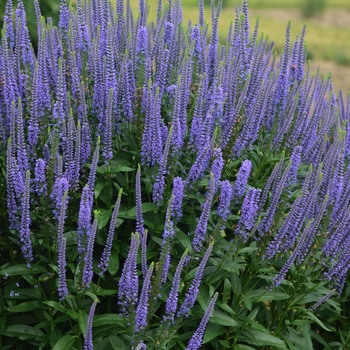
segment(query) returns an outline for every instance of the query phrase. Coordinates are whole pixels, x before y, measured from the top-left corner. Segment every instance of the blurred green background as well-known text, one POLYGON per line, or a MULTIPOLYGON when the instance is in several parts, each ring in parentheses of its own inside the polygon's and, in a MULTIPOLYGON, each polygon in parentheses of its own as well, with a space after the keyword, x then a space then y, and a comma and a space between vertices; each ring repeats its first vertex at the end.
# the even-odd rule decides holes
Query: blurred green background
MULTIPOLYGON (((253 26, 258 15, 260 15, 260 32, 268 35, 270 40, 274 41, 278 52, 282 49, 284 42, 285 30, 288 20, 292 19, 292 40, 300 32, 304 24, 307 23, 307 30, 306 41, 308 49, 308 56, 315 72, 317 66, 321 66, 321 71, 325 73, 332 72, 336 88, 346 90, 350 89, 350 0, 249 0, 249 5, 251 26, 253 26)), ((229 26, 235 15, 234 7, 237 1, 240 5, 241 0, 223 0, 223 10, 220 18, 219 31, 221 43, 225 41, 229 26)), ((190 20, 196 24, 198 16, 198 0, 182 0, 183 10, 183 17, 185 24, 190 20)), ((43 15, 47 17, 52 17, 55 24, 57 24, 59 5, 59 0, 39 0, 43 15)), ((33 0, 24 0, 29 28, 35 42, 36 27, 33 4, 33 0)), ((155 11, 157 4, 157 0, 148 0, 151 10, 149 16, 151 20, 155 20, 155 11)), ((210 23, 210 0, 205 0, 206 6, 205 16, 208 23, 210 23)), ((6 0, 0 0, 0 22, 3 16, 6 0)), ((130 0, 131 5, 137 15, 138 7, 138 0, 130 0)), ((13 0, 15 6, 17 1, 13 0)))

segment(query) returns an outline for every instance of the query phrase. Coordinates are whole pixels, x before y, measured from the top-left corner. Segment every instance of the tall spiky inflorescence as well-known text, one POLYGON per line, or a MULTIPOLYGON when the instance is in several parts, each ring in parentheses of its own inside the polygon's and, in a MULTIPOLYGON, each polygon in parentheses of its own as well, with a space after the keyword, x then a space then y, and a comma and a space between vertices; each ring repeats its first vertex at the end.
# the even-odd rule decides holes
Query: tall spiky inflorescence
POLYGON ((213 151, 213 157, 214 157, 211 168, 211 172, 214 176, 215 184, 214 192, 216 193, 219 185, 220 185, 221 172, 222 172, 224 166, 224 162, 222 154, 222 150, 219 148, 215 148, 213 151))
POLYGON ((192 118, 190 131, 189 140, 190 145, 194 145, 199 151, 203 141, 201 138, 204 112, 204 107, 206 80, 206 74, 200 78, 200 84, 198 89, 195 107, 192 118))
POLYGON ((182 205, 184 194, 184 184, 183 180, 179 177, 175 177, 173 181, 173 189, 172 194, 173 198, 171 210, 171 215, 175 220, 180 221, 183 214, 182 209, 182 205))
POLYGON ((166 307, 165 312, 163 318, 163 322, 169 321, 173 323, 177 308, 178 300, 179 289, 181 280, 181 273, 185 263, 188 253, 188 249, 186 249, 181 258, 177 266, 172 283, 171 289, 169 293, 168 297, 166 301, 166 307))
POLYGON ((56 101, 54 105, 53 114, 53 118, 55 118, 59 124, 64 120, 67 114, 67 94, 65 77, 64 70, 64 66, 65 66, 63 58, 59 58, 58 63, 58 73, 57 94, 56 92, 57 97, 56 101))
POLYGON ((23 179, 24 179, 26 175, 26 171, 28 170, 28 163, 29 165, 28 156, 24 135, 24 126, 23 113, 21 100, 19 97, 17 107, 17 163, 23 179))
POLYGON ((288 89, 288 69, 290 45, 290 37, 291 21, 289 21, 287 26, 285 43, 284 50, 281 56, 281 65, 277 83, 276 88, 276 94, 275 105, 277 110, 283 115, 284 110, 285 106, 288 89))
POLYGON ((230 214, 230 205, 233 198, 233 190, 232 186, 228 180, 223 180, 225 181, 221 181, 221 187, 219 204, 217 209, 217 213, 221 218, 224 222, 225 222, 230 214))
POLYGON ((47 190, 46 177, 45 173, 46 169, 46 164, 44 160, 40 158, 37 158, 35 164, 35 168, 34 172, 35 176, 34 181, 33 179, 34 190, 38 196, 46 194, 47 190))
POLYGON ((7 0, 6 2, 4 18, 3 19, 6 30, 5 33, 6 38, 9 40, 11 49, 13 49, 15 45, 15 37, 14 32, 12 15, 13 9, 13 5, 12 0, 7 0))
POLYGON ((301 158, 302 148, 301 146, 296 146, 293 150, 291 156, 291 167, 289 171, 289 173, 286 180, 286 183, 290 184, 294 184, 297 180, 297 173, 299 166, 301 162, 301 158))
POLYGON ((114 235, 115 230, 121 201, 121 198, 123 191, 121 188, 118 194, 118 198, 116 202, 112 213, 111 220, 107 237, 105 246, 98 266, 100 270, 99 276, 100 275, 101 275, 107 270, 111 253, 114 235))
POLYGON ((159 265, 162 266, 162 273, 161 277, 160 284, 164 284, 167 281, 171 258, 170 253, 170 248, 175 236, 174 222, 171 219, 171 215, 174 199, 174 195, 172 195, 168 203, 165 220, 162 240, 161 253, 160 251, 159 265))
POLYGON ((152 200, 154 204, 160 205, 163 199, 164 188, 165 184, 165 176, 167 169, 167 165, 169 153, 170 148, 171 144, 172 127, 170 127, 167 140, 165 144, 165 145, 161 162, 159 168, 155 183, 154 183, 152 195, 152 200))
POLYGON ((233 189, 233 197, 237 199, 237 200, 243 196, 245 189, 246 188, 252 167, 252 164, 250 160, 247 160, 243 161, 239 170, 237 176, 233 189))
POLYGON ((137 38, 136 49, 136 53, 139 55, 145 55, 147 50, 148 42, 148 31, 146 27, 142 26, 138 29, 137 38))
POLYGON ((113 106, 113 100, 114 92, 112 88, 111 88, 109 92, 107 106, 105 114, 105 123, 103 131, 102 140, 102 150, 103 148, 102 154, 105 160, 106 165, 107 163, 108 165, 113 156, 112 145, 112 128, 113 106))
POLYGON ((93 341, 92 328, 93 320, 97 303, 97 300, 94 300, 93 304, 91 305, 87 321, 85 339, 84 346, 84 350, 92 350, 94 349, 93 345, 93 341))
POLYGON ((131 235, 131 242, 129 252, 123 268, 121 276, 119 281, 118 296, 118 303, 122 312, 126 316, 128 316, 130 308, 134 308, 138 300, 138 283, 137 266, 137 262, 138 250, 140 242, 140 237, 138 233, 136 233, 131 235))
POLYGON ((272 195, 269 208, 268 209, 264 218, 260 223, 258 227, 259 236, 262 237, 264 233, 268 231, 270 228, 272 224, 276 210, 283 190, 285 185, 286 180, 290 170, 291 164, 292 163, 289 163, 282 175, 281 177, 276 184, 275 188, 273 188, 272 195))
POLYGON ((33 259, 33 250, 30 235, 30 226, 31 222, 30 217, 30 173, 29 169, 26 173, 25 184, 25 190, 22 199, 21 206, 22 214, 20 228, 20 236, 21 248, 23 256, 26 260, 28 268, 30 265, 30 263, 33 259))
POLYGON ((214 175, 212 174, 210 175, 208 194, 206 198, 200 218, 198 220, 197 226, 195 230, 194 235, 192 242, 192 246, 195 251, 198 252, 201 250, 207 231, 207 226, 211 211, 211 208, 215 192, 215 182, 214 175))
MULTIPOLYGON (((141 181, 141 169, 139 164, 138 167, 136 175, 135 185, 136 203, 136 231, 139 235, 142 242, 146 243, 143 238, 144 238, 145 233, 143 216, 142 211, 142 204, 141 181)), ((141 257, 141 263, 142 267, 143 275, 145 278, 147 271, 146 250, 146 246, 145 244, 141 244, 141 248, 142 252, 141 257)))
POLYGON ((256 221, 256 215, 258 211, 259 205, 260 196, 262 191, 259 189, 249 188, 243 201, 241 212, 241 216, 235 232, 240 235, 241 235, 244 241, 248 240, 248 235, 254 226, 256 221))
POLYGON ((18 228, 17 209, 18 205, 17 204, 16 195, 15 182, 16 176, 14 173, 15 164, 12 153, 12 141, 10 137, 7 144, 6 161, 6 192, 7 204, 9 220, 9 228, 12 229, 18 228))
POLYGON ((298 255, 302 245, 305 240, 310 228, 310 224, 309 222, 298 241, 298 243, 294 249, 293 253, 290 256, 277 275, 276 274, 273 280, 273 285, 274 287, 278 287, 281 283, 285 277, 285 276, 291 267, 298 255))
POLYGON ((153 271, 154 266, 154 262, 152 262, 146 274, 144 279, 142 288, 136 311, 135 320, 135 333, 137 333, 143 330, 147 327, 148 321, 147 323, 148 314, 149 292, 151 283, 151 279, 153 271))
POLYGON ((66 191, 63 196, 58 224, 57 241, 58 263, 58 294, 61 301, 68 295, 68 290, 66 276, 66 239, 64 236, 64 225, 66 217, 67 204, 68 196, 68 191, 66 191))
POLYGON ((67 179, 64 177, 60 177, 58 178, 57 178, 53 186, 53 188, 50 196, 51 198, 53 209, 53 213, 56 219, 60 218, 59 217, 60 212, 62 203, 62 199, 65 192, 69 189, 69 185, 67 179))
POLYGON ((336 289, 333 289, 323 297, 317 302, 311 306, 308 310, 312 312, 315 311, 318 307, 324 303, 334 294, 335 290, 336 289))
POLYGON ((209 304, 201 321, 196 331, 191 338, 186 349, 187 350, 198 350, 202 344, 204 335, 205 329, 215 305, 216 301, 218 297, 218 293, 215 293, 209 304))
POLYGON ((185 299, 179 310, 177 314, 177 318, 183 316, 187 317, 195 302, 199 291, 199 286, 201 282, 204 270, 205 267, 211 253, 214 243, 215 242, 211 242, 208 247, 205 254, 202 259, 198 267, 194 278, 193 279, 191 284, 185 296, 185 299))
POLYGON ((161 132, 161 117, 160 113, 161 107, 161 100, 160 89, 161 88, 157 87, 154 95, 154 88, 149 82, 146 94, 149 96, 147 103, 145 122, 144 127, 144 131, 142 137, 142 144, 141 153, 142 163, 153 166, 161 163, 162 159, 163 148, 163 144, 161 132))
POLYGON ((78 218, 78 229, 77 227, 78 235, 78 251, 81 256, 86 249, 86 239, 90 236, 91 232, 91 220, 92 204, 93 204, 92 200, 91 191, 87 184, 83 189, 81 198, 80 203, 78 218))
POLYGON ((31 111, 28 126, 28 133, 27 138, 29 143, 31 147, 33 147, 37 144, 39 135, 39 123, 38 96, 38 63, 36 63, 33 77, 32 86, 32 92, 31 111))
POLYGON ((99 212, 96 212, 93 224, 91 230, 91 232, 87 239, 87 243, 86 250, 84 258, 84 265, 82 277, 82 282, 84 286, 84 288, 89 288, 92 281, 93 275, 93 251, 95 239, 97 231, 98 223, 99 212))
POLYGON ((208 83, 209 87, 213 83, 216 71, 217 65, 217 61, 218 59, 217 54, 219 42, 218 31, 218 22, 222 7, 222 0, 219 0, 216 10, 214 6, 214 1, 211 1, 212 13, 212 33, 208 52, 207 65, 207 70, 206 68, 208 83))
POLYGON ((94 190, 95 185, 96 171, 99 158, 100 142, 100 135, 97 140, 97 141, 94 153, 91 164, 90 169, 88 180, 88 183, 87 183, 91 192, 91 201, 93 200, 94 190))
MULTIPOLYGON (((31 69, 34 69, 34 62, 33 51, 31 45, 29 33, 26 21, 25 9, 22 0, 18 0, 18 5, 16 11, 16 34, 15 55, 17 63, 19 69, 20 61, 24 66, 29 65, 31 69)), ((27 79, 26 75, 19 71, 18 72, 18 85, 20 89, 20 92, 23 96, 25 89, 27 79)))
POLYGON ((210 159, 212 153, 212 149, 211 145, 206 147, 202 147, 198 152, 197 157, 190 170, 187 177, 186 182, 186 186, 192 187, 195 182, 202 176, 209 165, 210 159))
POLYGON ((63 32, 67 32, 69 28, 69 11, 68 7, 67 2, 66 0, 60 0, 60 4, 59 23, 59 27, 62 31, 63 32))

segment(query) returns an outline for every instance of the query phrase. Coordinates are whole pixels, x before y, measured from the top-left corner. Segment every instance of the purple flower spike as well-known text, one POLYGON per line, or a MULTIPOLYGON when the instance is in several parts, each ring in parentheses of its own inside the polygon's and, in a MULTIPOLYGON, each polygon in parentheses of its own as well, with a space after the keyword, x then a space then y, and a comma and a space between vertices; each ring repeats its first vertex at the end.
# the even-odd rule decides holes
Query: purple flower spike
POLYGON ((87 322, 85 339, 84 346, 84 350, 92 350, 94 349, 93 344, 92 327, 93 319, 97 303, 97 300, 95 300, 92 305, 90 309, 87 322))
POLYGON ((29 169, 26 173, 25 188, 24 194, 22 198, 22 216, 20 228, 20 235, 21 247, 22 253, 27 262, 27 265, 30 266, 30 263, 33 259, 33 254, 31 241, 30 234, 30 224, 31 222, 29 214, 30 212, 30 172, 29 169))
POLYGON ((39 157, 36 161, 35 166, 35 177, 33 183, 34 181, 34 189, 37 195, 39 196, 46 193, 47 189, 46 182, 45 169, 46 165, 44 160, 40 158, 39 157))
POLYGON ((126 316, 128 316, 128 310, 130 307, 134 307, 137 302, 138 298, 138 285, 137 264, 137 260, 138 250, 140 242, 140 238, 138 233, 134 233, 136 234, 132 234, 130 248, 127 258, 124 264, 123 270, 119 281, 118 298, 118 304, 120 305, 122 313, 126 316))
POLYGON ((140 236, 140 238, 142 238, 144 233, 144 222, 142 212, 142 204, 141 183, 141 172, 140 165, 138 165, 138 169, 137 169, 135 186, 136 200, 136 231, 140 236))
POLYGON ((82 282, 85 286, 85 288, 89 288, 93 277, 93 250, 95 238, 97 230, 98 222, 98 216, 99 212, 97 212, 92 226, 91 233, 88 239, 85 257, 84 260, 84 267, 83 271, 82 282))
POLYGON ((64 194, 68 189, 69 187, 67 179, 64 177, 59 177, 61 178, 57 178, 53 186, 53 189, 50 197, 51 197, 52 202, 53 206, 53 212, 57 220, 59 218, 60 208, 61 210, 62 199, 64 194))
POLYGON ((233 190, 233 195, 235 198, 239 198, 243 196, 248 180, 252 168, 252 164, 250 160, 244 160, 238 172, 237 177, 233 190))
POLYGON ((259 206, 259 202, 261 194, 261 190, 250 187, 252 188, 249 188, 245 197, 243 201, 241 213, 241 217, 236 230, 236 234, 241 234, 245 242, 248 237, 248 233, 253 227, 255 223, 256 216, 259 206))
POLYGON ((150 291, 151 279, 152 275, 154 266, 154 262, 152 262, 148 270, 143 283, 143 287, 142 288, 140 297, 136 311, 135 324, 135 333, 139 332, 146 328, 147 327, 148 307, 149 289, 150 291))
POLYGON ((139 28, 137 35, 137 39, 136 50, 137 54, 146 54, 148 42, 148 32, 146 27, 143 26, 139 28))
POLYGON ((202 344, 204 334, 206 326, 209 320, 211 314, 214 308, 216 301, 218 297, 218 293, 215 293, 209 304, 203 317, 196 331, 193 335, 189 342, 187 347, 186 350, 198 350, 202 344))
POLYGON ((118 198, 115 204, 111 219, 109 230, 106 242, 99 265, 100 271, 99 275, 101 275, 107 270, 113 242, 114 234, 117 222, 117 218, 120 206, 121 201, 121 197, 123 189, 120 189, 118 196, 118 198))
POLYGON ((323 297, 311 307, 308 310, 312 312, 315 310, 321 305, 325 302, 334 294, 335 290, 334 288, 333 290, 332 290, 323 297))
POLYGON ((80 203, 78 219, 78 251, 80 255, 85 251, 86 247, 86 238, 90 235, 91 229, 91 217, 92 203, 91 190, 87 184, 83 189, 82 195, 80 203))
POLYGON ((163 322, 167 321, 168 320, 172 322, 174 321, 174 317, 177 309, 178 299, 179 288, 181 279, 181 273, 187 257, 188 251, 188 249, 186 249, 181 258, 177 266, 174 276, 170 292, 166 302, 166 308, 165 313, 163 317, 163 322))
POLYGON ((286 182, 289 184, 295 183, 297 180, 297 172, 301 161, 301 157, 302 147, 300 146, 296 146, 293 150, 291 156, 291 163, 292 161, 291 167, 288 174, 286 182))
POLYGON ((198 252, 201 250, 203 242, 205 238, 207 229, 208 221, 210 216, 210 212, 214 195, 215 193, 215 182, 214 177, 211 173, 211 176, 209 186, 209 192, 206 198, 201 216, 200 215, 196 229, 194 233, 194 237, 192 243, 192 245, 195 251, 198 252))
POLYGON ((227 219, 230 214, 230 209, 229 209, 233 196, 233 189, 229 181, 225 180, 221 182, 221 189, 219 205, 217 210, 217 214, 221 217, 223 221, 226 221, 227 219))
POLYGON ((66 240, 64 237, 64 224, 66 216, 67 200, 68 199, 67 190, 63 196, 62 201, 59 220, 58 227, 57 239, 58 261, 58 294, 61 300, 65 299, 65 298, 68 293, 66 278, 66 240))
POLYGON ((194 278, 185 296, 185 299, 179 310, 177 314, 177 317, 185 316, 187 317, 196 300, 199 291, 199 287, 205 267, 211 253, 214 244, 215 243, 211 242, 206 252, 199 265, 194 278))
POLYGON ((222 156, 222 152, 220 148, 215 148, 213 154, 214 158, 211 169, 211 173, 213 173, 215 181, 215 188, 214 192, 216 193, 218 186, 220 182, 221 173, 223 169, 224 165, 224 161, 222 156))
POLYGON ((68 6, 66 0, 61 0, 60 3, 59 23, 59 28, 63 31, 67 31, 69 28, 69 11, 68 6))
POLYGON ((183 215, 182 210, 182 204, 184 193, 184 183, 180 177, 175 177, 173 181, 173 197, 171 215, 175 220, 179 221, 183 215))
POLYGON ((153 191, 152 196, 153 203, 160 205, 162 200, 163 200, 163 195, 165 183, 165 177, 167 166, 169 152, 171 143, 172 131, 172 127, 170 127, 170 128, 167 140, 165 144, 165 146, 157 177, 153 187, 153 191))

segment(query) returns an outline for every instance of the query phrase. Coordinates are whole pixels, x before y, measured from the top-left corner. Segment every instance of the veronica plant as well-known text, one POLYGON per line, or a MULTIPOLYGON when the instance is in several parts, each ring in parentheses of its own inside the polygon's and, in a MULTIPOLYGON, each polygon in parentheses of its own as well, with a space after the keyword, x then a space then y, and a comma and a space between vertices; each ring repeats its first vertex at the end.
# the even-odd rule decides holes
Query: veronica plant
POLYGON ((61 0, 58 25, 42 17, 39 1, 33 1, 39 46, 34 51, 29 39, 24 3, 20 0, 14 12, 11 0, 7 0, 0 44, 0 166, 4 179, 0 188, 0 273, 1 277, 0 324, 1 349, 229 349, 345 349, 349 344, 350 192, 349 139, 350 98, 336 97, 330 75, 314 74, 306 67, 305 27, 293 43, 289 22, 283 51, 279 56, 264 35, 259 36, 259 20, 251 33, 247 0, 238 6, 225 43, 219 41, 218 32, 222 2, 211 1, 211 22, 206 24, 204 0, 198 0, 198 24, 183 24, 181 1, 158 1, 155 22, 149 22, 146 1, 140 0, 138 14, 133 13, 130 1, 117 0, 115 8, 106 0, 76 0, 73 4, 61 0))

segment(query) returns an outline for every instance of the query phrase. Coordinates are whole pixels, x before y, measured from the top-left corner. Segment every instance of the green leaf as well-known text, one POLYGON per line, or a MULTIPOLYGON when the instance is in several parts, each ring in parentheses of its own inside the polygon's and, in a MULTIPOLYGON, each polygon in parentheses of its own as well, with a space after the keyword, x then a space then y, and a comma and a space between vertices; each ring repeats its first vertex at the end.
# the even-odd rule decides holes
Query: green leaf
POLYGON ((54 273, 50 273, 46 272, 39 276, 38 281, 40 282, 44 282, 54 277, 55 276, 57 275, 54 273))
POLYGON ((36 329, 30 326, 23 324, 17 324, 15 325, 11 325, 6 327, 4 331, 3 330, 1 334, 9 337, 14 337, 18 338, 22 340, 34 339, 41 340, 45 334, 39 329, 36 329))
POLYGON ((113 250, 111 253, 109 260, 108 269, 108 270, 112 277, 113 276, 118 272, 119 268, 119 256, 117 252, 113 250))
POLYGON ((254 290, 248 293, 247 297, 254 300, 254 302, 259 302, 265 300, 284 300, 290 298, 289 294, 281 292, 271 291, 264 289, 260 289, 258 290, 254 290))
POLYGON ((256 247, 244 247, 243 249, 239 250, 238 254, 242 254, 254 252, 255 251, 259 249, 256 247))
POLYGON ((229 326, 234 327, 238 326, 238 324, 234 319, 222 312, 218 310, 214 310, 213 315, 210 319, 209 322, 220 325, 225 326, 229 326))
POLYGON ((247 345, 239 344, 236 345, 235 344, 233 349, 236 350, 255 350, 255 349, 247 345))
POLYGON ((75 341, 78 336, 74 335, 75 336, 70 335, 66 335, 61 338, 60 338, 53 348, 53 350, 62 350, 71 349, 71 348, 75 341))
POLYGON ((222 302, 223 304, 227 304, 231 297, 231 284, 230 280, 226 277, 225 276, 224 283, 224 284, 222 296, 222 302))
POLYGON ((329 332, 332 332, 332 330, 325 326, 322 321, 311 312, 306 309, 302 307, 296 307, 296 309, 300 310, 312 320, 318 324, 321 327, 325 330, 329 332))
POLYGON ((250 330, 244 331, 240 334, 240 340, 243 340, 248 343, 253 345, 260 346, 272 346, 275 348, 283 349, 287 349, 287 347, 284 341, 269 334, 256 330, 248 329, 250 330))
POLYGON ((66 314, 70 316, 72 319, 77 320, 78 320, 78 313, 74 310, 67 310, 66 314))
POLYGON ((250 311, 252 310, 252 303, 251 299, 246 296, 246 295, 243 294, 241 295, 244 303, 247 309, 250 311))
POLYGON ((108 209, 99 209, 98 225, 98 229, 100 230, 104 227, 106 226, 110 219, 112 211, 111 209, 107 210, 108 209))
POLYGON ((206 329, 203 340, 203 344, 204 344, 221 335, 225 333, 226 332, 226 328, 221 326, 219 326, 212 324, 209 323, 206 329))
POLYGON ((310 326, 309 324, 305 324, 301 326, 301 329, 296 330, 291 327, 288 327, 288 332, 285 336, 284 339, 288 344, 290 349, 293 350, 303 349, 308 350, 313 350, 313 346, 311 338, 310 330, 310 326))
POLYGON ((113 165, 112 167, 111 165, 110 172, 114 174, 114 173, 123 172, 130 172, 135 171, 135 169, 127 166, 115 165, 113 165))
POLYGON ((86 290, 85 295, 88 296, 94 301, 97 300, 100 304, 100 301, 97 296, 93 293, 89 291, 87 291, 86 290))
POLYGON ((217 306, 219 307, 228 313, 234 315, 235 313, 231 307, 226 304, 222 303, 222 304, 217 302, 217 306))
POLYGON ((104 182, 98 182, 95 186, 94 190, 94 194, 96 199, 98 198, 101 192, 106 185, 106 183, 104 182))
POLYGON ((28 275, 46 272, 45 268, 41 266, 33 266, 29 269, 26 265, 15 265, 17 266, 13 266, 0 270, 0 275, 3 276, 11 276, 24 275, 28 275))
POLYGON ((66 307, 59 303, 54 301, 46 301, 42 302, 42 303, 51 307, 63 313, 66 313, 67 311, 66 307))
POLYGON ((176 233, 176 237, 180 243, 181 243, 184 248, 189 250, 190 252, 192 251, 192 247, 191 242, 189 236, 185 234, 185 233, 181 231, 177 231, 176 233))
POLYGON ((96 289, 91 288, 96 296, 104 296, 113 295, 117 295, 118 291, 119 290, 104 289, 98 286, 96 289))
POLYGON ((128 348, 125 344, 122 339, 114 335, 110 335, 109 337, 109 341, 112 346, 114 350, 128 350, 128 348))
POLYGON ((105 314, 103 315, 98 315, 94 317, 93 322, 93 327, 96 327, 106 325, 117 325, 115 324, 123 325, 124 321, 123 317, 116 314, 105 314))
POLYGON ((8 312, 17 313, 21 313, 35 310, 43 308, 42 307, 42 303, 37 301, 26 301, 28 302, 21 303, 7 309, 8 312))
MULTIPOLYGON (((119 218, 130 219, 135 219, 136 217, 136 206, 126 211, 119 211, 118 216, 119 218)), ((142 204, 142 213, 145 213, 158 210, 157 209, 157 206, 154 204, 150 202, 147 202, 142 204)))
POLYGON ((86 334, 86 327, 88 316, 87 312, 82 310, 79 310, 78 313, 78 320, 80 331, 83 333, 81 334, 86 334))

